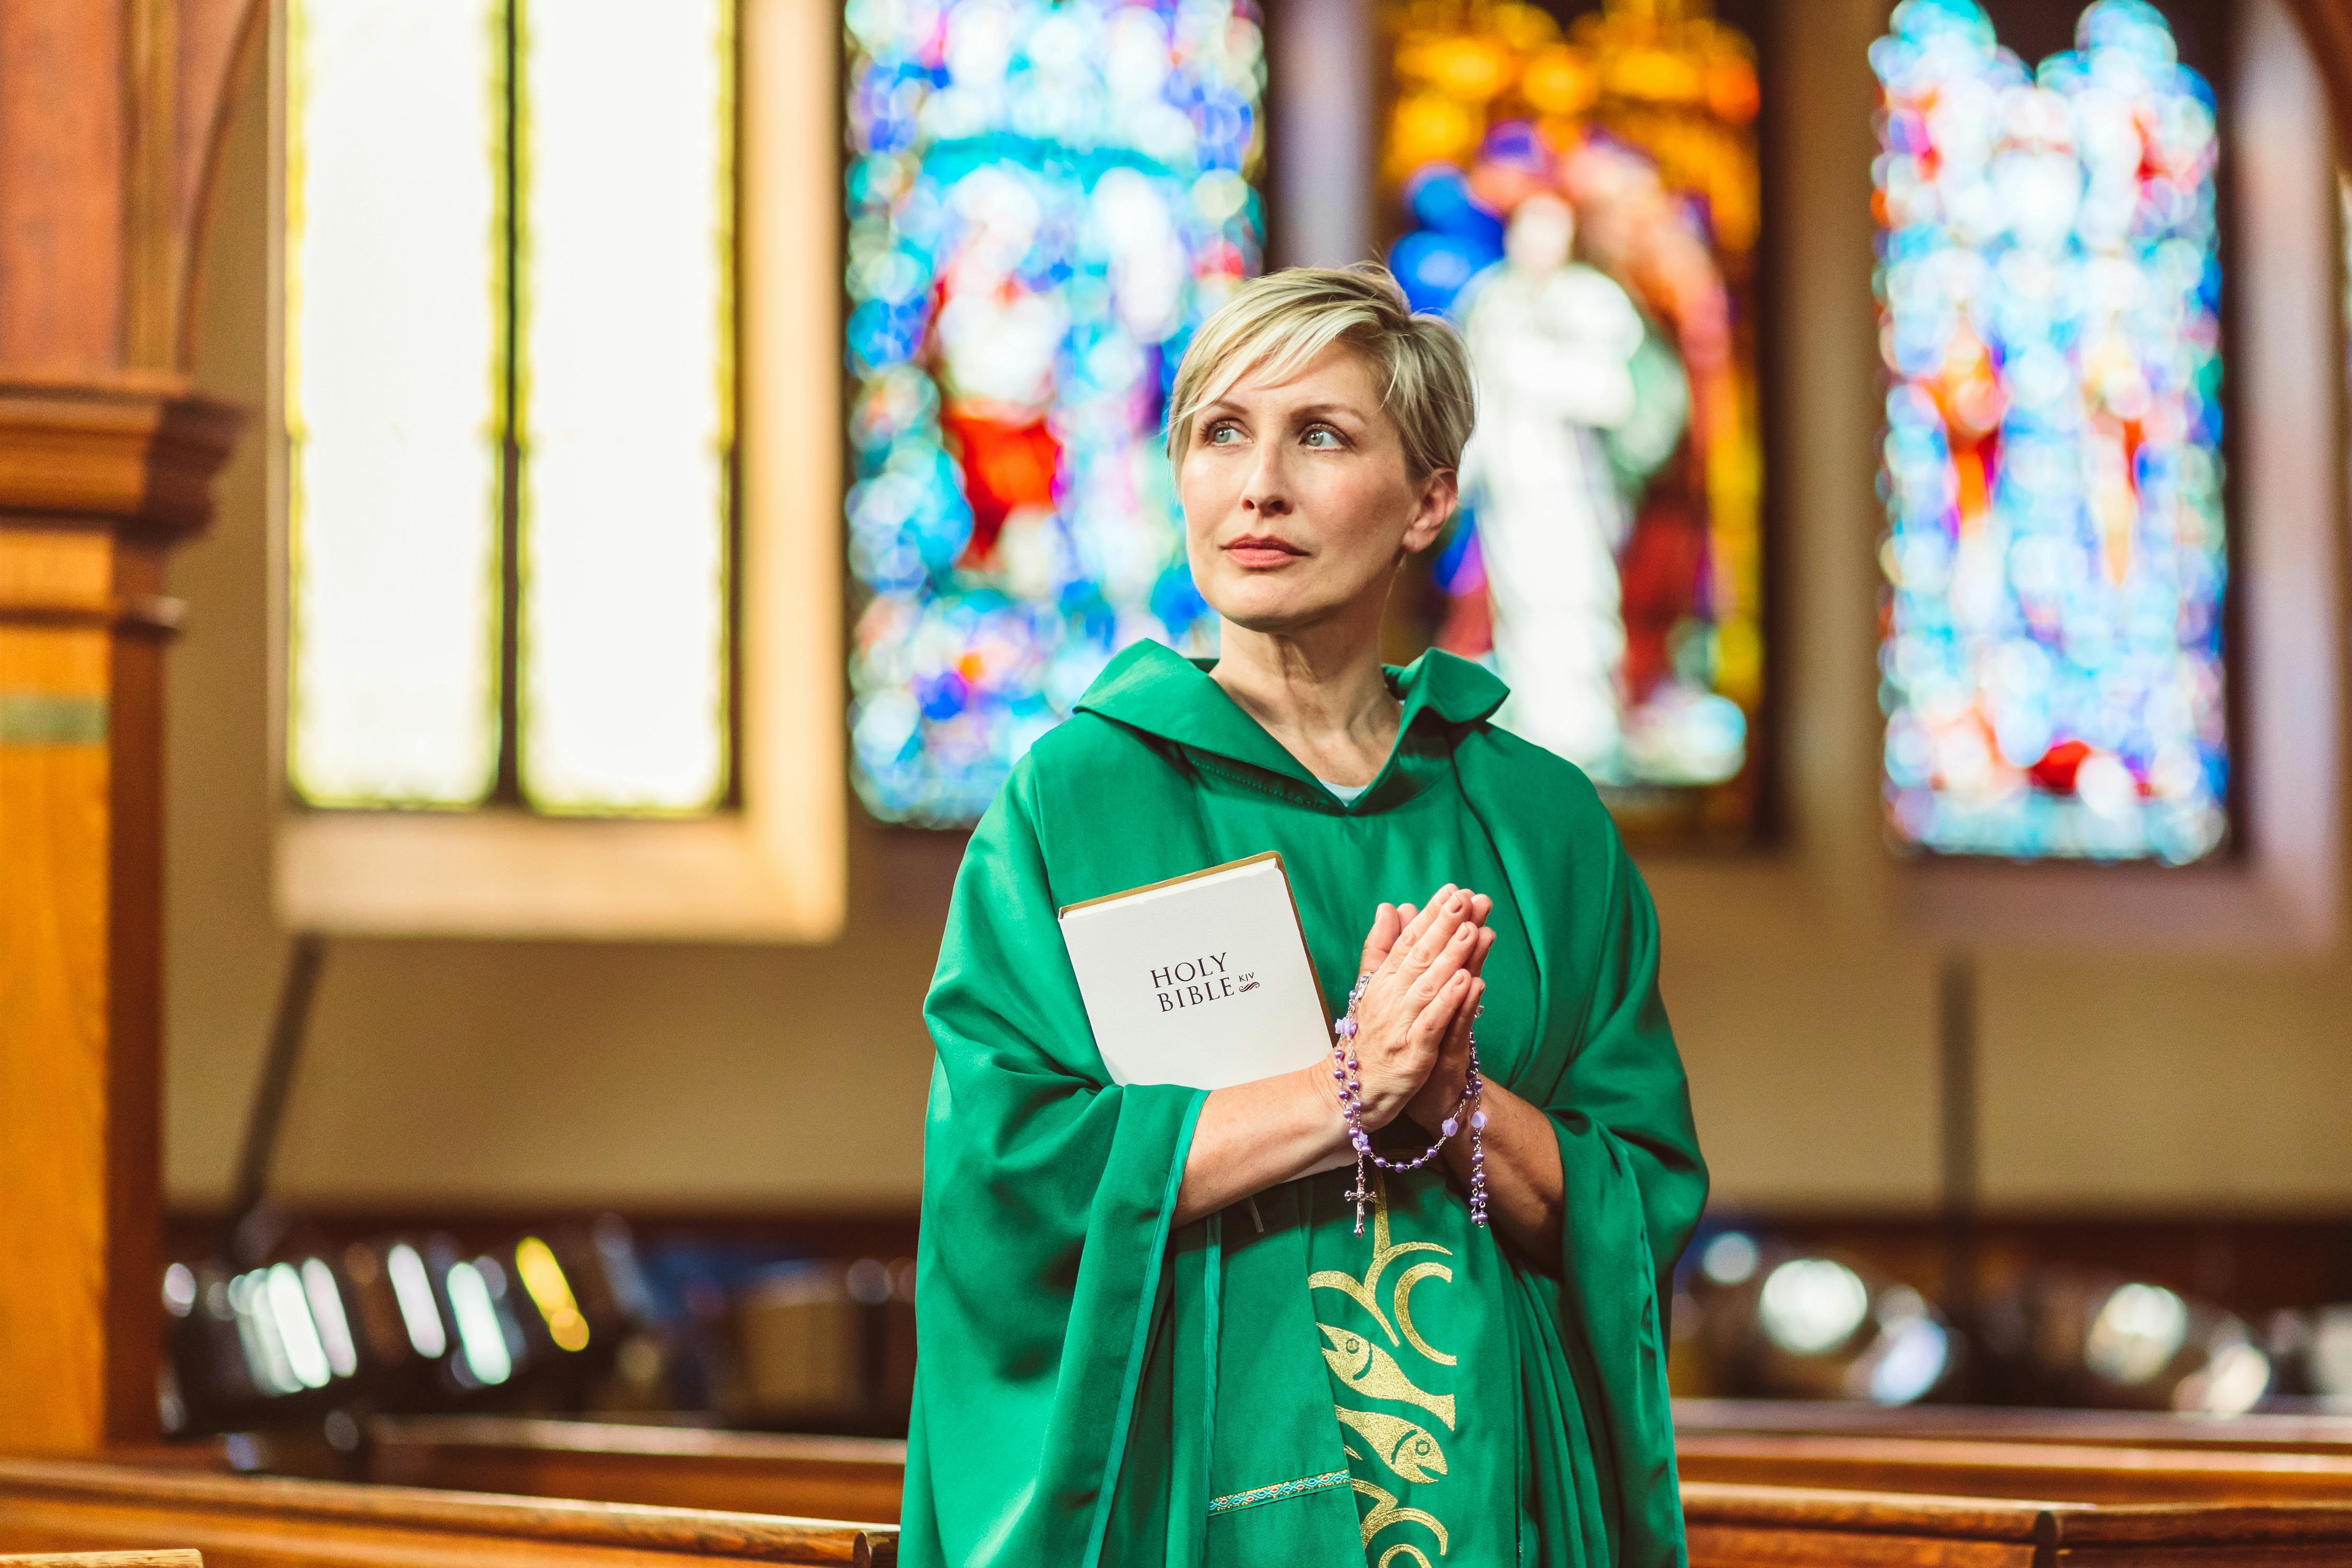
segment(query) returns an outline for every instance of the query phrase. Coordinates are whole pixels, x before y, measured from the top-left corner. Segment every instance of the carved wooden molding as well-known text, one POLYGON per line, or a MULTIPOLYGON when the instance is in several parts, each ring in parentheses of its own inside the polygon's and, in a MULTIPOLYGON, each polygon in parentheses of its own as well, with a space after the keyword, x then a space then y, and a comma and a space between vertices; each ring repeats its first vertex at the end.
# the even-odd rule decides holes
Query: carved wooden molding
POLYGON ((21 526, 26 521, 106 526, 168 538, 199 530, 211 516, 211 480, 227 457, 245 417, 233 405, 194 395, 178 379, 121 377, 106 383, 0 379, 0 527, 21 526))

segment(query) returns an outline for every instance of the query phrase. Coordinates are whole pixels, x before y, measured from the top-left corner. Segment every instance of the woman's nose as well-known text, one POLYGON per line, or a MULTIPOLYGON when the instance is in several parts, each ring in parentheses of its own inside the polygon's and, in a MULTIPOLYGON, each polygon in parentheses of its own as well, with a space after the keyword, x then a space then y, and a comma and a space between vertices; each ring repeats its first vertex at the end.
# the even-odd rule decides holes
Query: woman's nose
POLYGON ((1279 469, 1273 461, 1262 461, 1255 469, 1244 491, 1242 501, 1244 510, 1272 515, 1280 515, 1291 510, 1279 469))

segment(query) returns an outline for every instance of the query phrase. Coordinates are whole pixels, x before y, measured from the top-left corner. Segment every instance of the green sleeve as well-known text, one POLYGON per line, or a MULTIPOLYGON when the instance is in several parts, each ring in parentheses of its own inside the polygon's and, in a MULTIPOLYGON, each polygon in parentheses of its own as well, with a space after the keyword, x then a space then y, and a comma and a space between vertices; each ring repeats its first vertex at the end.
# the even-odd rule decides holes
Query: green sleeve
POLYGON ((1583 1002, 1580 1042, 1545 1104, 1557 1126, 1564 1173, 1565 1213, 1560 1299, 1567 1337, 1589 1346, 1618 1506, 1608 1510, 1620 1533, 1614 1561, 1644 1567, 1682 1561, 1684 1542, 1665 1368, 1672 1271, 1698 1221, 1707 1189, 1682 1066, 1658 989, 1659 930, 1653 902, 1613 826, 1603 819, 1605 889, 1593 927, 1595 961, 1583 1002))
POLYGON ((1059 931, 1036 808, 1035 772, 1024 763, 975 833, 960 873, 926 1016, 938 1054, 928 1114, 917 1307, 919 1356, 908 1459, 901 1552, 909 1567, 1094 1563, 1100 1557, 1162 1278, 1176 1189, 1202 1094, 1179 1086, 1118 1087, 1108 1082, 1059 931))

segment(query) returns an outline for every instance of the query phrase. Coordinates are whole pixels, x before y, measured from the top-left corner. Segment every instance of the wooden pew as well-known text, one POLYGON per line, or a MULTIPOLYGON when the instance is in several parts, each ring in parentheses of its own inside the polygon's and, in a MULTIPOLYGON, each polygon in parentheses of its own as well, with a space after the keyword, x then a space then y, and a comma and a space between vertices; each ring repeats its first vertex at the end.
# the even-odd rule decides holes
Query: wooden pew
POLYGON ((1697 1482, 1683 1489, 1692 1568, 2301 1568, 2352 1562, 2352 1506, 2141 1505, 2117 1506, 1922 1496, 1697 1482))
MULTIPOLYGON (((1695 1568, 2287 1568, 2352 1562, 2352 1504, 2179 1501, 2168 1473, 2137 1478, 2168 1500, 2104 1503, 2023 1495, 1958 1497, 1868 1488, 1742 1484, 1699 1479, 1686 1466, 1684 1493, 1695 1568)), ((847 1526, 663 1509, 543 1503, 408 1489, 153 1476, 142 1486, 197 1487, 204 1535, 181 1527, 172 1539, 194 1539, 215 1556, 214 1568, 295 1568, 296 1563, 362 1565, 352 1549, 255 1551, 248 1540, 281 1498, 306 1504, 300 1527, 309 1530, 321 1499, 343 1531, 371 1528, 387 1510, 400 1518, 395 1552, 367 1554, 366 1567, 457 1568, 457 1558, 495 1535, 517 1535, 548 1568, 675 1568, 654 1554, 686 1551, 751 1558, 745 1534, 769 1524, 786 1531, 767 1562, 890 1562, 895 1534, 867 1527, 867 1559, 843 1546, 847 1526), (238 1494, 246 1528, 222 1536, 209 1488, 293 1489, 238 1494), (618 1549, 582 1534, 619 1521, 633 1527, 618 1549), (366 1508, 356 1498, 390 1500, 366 1508)), ((792 1467, 819 1460, 866 1470, 850 1482, 864 1489, 896 1485, 897 1446, 684 1429, 478 1418, 379 1422, 375 1460, 436 1479, 462 1479, 470 1467, 506 1465, 500 1482, 682 1489, 705 1484, 692 1471, 713 1459, 746 1494, 806 1513, 805 1502, 787 1490, 792 1467)), ((147 1514, 112 1527, 152 1531, 188 1524, 176 1496, 146 1503, 147 1514)), ((0 1467, 0 1547, 17 1544, 10 1473, 24 1467, 0 1467)), ((2062 1472, 1986 1471, 1988 1481, 2063 1479, 2062 1472)), ((2104 1451, 2102 1457, 2126 1468, 2151 1456, 2104 1451)), ((74 1544, 122 1539, 82 1531, 74 1544)), ((45 1474, 92 1468, 40 1466, 45 1474)))
POLYGON ((880 1439, 780 1436, 675 1426, 485 1416, 379 1417, 367 1427, 366 1472, 372 1480, 393 1484, 622 1502, 896 1522, 899 1519, 907 1445, 880 1439))
POLYGON ((1850 1405, 1691 1400, 1675 1407, 1682 1475, 1691 1480, 2122 1503, 2153 1500, 2225 1502, 2352 1501, 2352 1421, 2338 1417, 2254 1416, 2226 1419, 2147 1413, 1932 1407, 1887 1410, 1850 1405))
POLYGON ((1901 1437, 1684 1433, 1676 1441, 1680 1475, 1687 1481, 2122 1504, 2164 1501, 2259 1503, 2352 1502, 2352 1456, 1943 1440, 1901 1437))
POLYGON ((2011 1407, 1919 1406, 1887 1408, 1850 1402, 1716 1399, 1683 1400, 1674 1404, 1677 1433, 1686 1436, 1748 1434, 1906 1437, 2104 1447, 2352 1455, 2352 1415, 2252 1415, 2224 1417, 2163 1413, 2011 1407))
MULTIPOLYGON (((905 1445, 877 1440, 782 1436, 688 1428, 472 1416, 382 1418, 371 1426, 367 1471, 373 1479, 398 1484, 614 1501, 897 1521, 905 1445)), ((1834 1436, 1695 1430, 1685 1422, 1680 1436, 1681 1473, 1686 1481, 2108 1503, 2161 1500, 2225 1502, 2352 1501, 2352 1452, 2170 1447, 1834 1436)))
MULTIPOLYGON (((2085 1553, 2148 1550, 2158 1536, 2203 1561, 2247 1530, 2287 1531, 2283 1543, 2295 1552, 2337 1552, 2352 1496, 2352 1458, 2310 1455, 1787 1436, 1685 1433, 1682 1469, 1694 1538, 1727 1542, 1713 1561, 1739 1562, 1759 1531, 1803 1562, 1843 1561, 1838 1552, 1876 1552, 1885 1541, 1901 1541, 1924 1562, 2000 1562, 2019 1543, 2025 1563, 2063 1533, 2085 1553), (2147 1541, 2100 1532, 2156 1531, 2147 1541)), ((494 1486, 512 1491, 830 1513, 818 1496, 877 1498, 896 1519, 903 1446, 857 1440, 796 1438, 685 1428, 468 1417, 382 1419, 371 1428, 371 1474, 432 1486, 494 1486)))
POLYGON ((212 1568, 477 1568, 494 1560, 502 1568, 681 1568, 682 1557, 747 1563, 887 1568, 897 1561, 897 1531, 888 1525, 584 1501, 535 1500, 355 1484, 213 1476, 119 1465, 0 1459, 0 1552, 64 1552, 121 1548, 171 1540, 201 1550, 212 1568))

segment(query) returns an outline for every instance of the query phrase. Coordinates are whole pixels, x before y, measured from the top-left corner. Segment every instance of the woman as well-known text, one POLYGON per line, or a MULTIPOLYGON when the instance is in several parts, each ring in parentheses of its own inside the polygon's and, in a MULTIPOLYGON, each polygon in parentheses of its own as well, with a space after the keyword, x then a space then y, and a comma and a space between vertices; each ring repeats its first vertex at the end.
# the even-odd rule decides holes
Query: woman
POLYGON ((909 1564, 1654 1564, 1684 1556, 1664 1367, 1667 1281, 1706 1194, 1682 1071, 1657 992, 1653 906, 1592 787, 1574 767, 1489 723, 1506 689, 1480 668, 1435 651, 1399 670, 1378 661, 1381 612, 1400 562, 1433 542, 1453 506, 1472 392, 1460 342, 1441 321, 1412 317, 1384 271, 1279 272, 1245 288, 1202 327, 1175 380, 1170 433, 1194 581, 1222 618, 1222 658, 1204 668, 1156 644, 1128 648, 1018 767, 968 849, 926 1014, 939 1050, 929 1110, 918 1303, 919 1350, 902 1546, 909 1564), (1353 1010, 1361 1124, 1402 1157, 1420 1152, 1460 1108, 1475 1035, 1489 1227, 1472 1215, 1466 1130, 1421 1170, 1376 1180, 1358 1234, 1348 1123, 1328 1065, 1215 1091, 1109 1082, 1056 927, 1056 909, 1272 848, 1282 851, 1326 995, 1366 985, 1353 1010))

